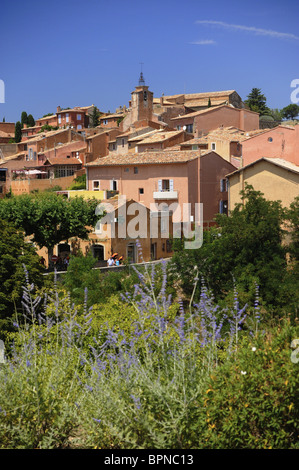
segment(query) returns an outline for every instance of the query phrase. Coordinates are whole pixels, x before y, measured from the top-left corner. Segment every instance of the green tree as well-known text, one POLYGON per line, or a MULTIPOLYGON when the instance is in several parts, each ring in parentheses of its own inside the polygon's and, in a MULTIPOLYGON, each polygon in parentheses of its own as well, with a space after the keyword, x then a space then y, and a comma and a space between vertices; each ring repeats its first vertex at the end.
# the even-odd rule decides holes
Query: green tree
POLYGON ((263 115, 267 115, 270 113, 270 109, 267 107, 266 102, 266 98, 259 88, 253 88, 247 97, 247 98, 248 99, 243 102, 249 107, 250 110, 257 112, 262 116, 263 115))
POLYGON ((19 230, 13 225, 4 220, 1 220, 0 227, 0 282, 1 286, 0 293, 0 332, 9 329, 12 325, 12 320, 15 310, 21 308, 20 304, 22 291, 22 287, 26 282, 24 265, 28 271, 30 283, 33 282, 37 286, 41 286, 42 282, 42 278, 41 273, 42 267, 40 263, 39 258, 32 244, 25 241, 23 231, 19 230))
POLYGON ((270 115, 274 120, 275 121, 281 121, 283 117, 282 114, 282 110, 281 110, 277 108, 273 109, 270 110, 270 115))
POLYGON ((293 103, 287 106, 282 109, 282 117, 286 119, 295 119, 299 114, 299 105, 293 103))
POLYGON ((29 114, 27 118, 27 123, 28 127, 34 127, 35 125, 35 121, 32 115, 33 114, 29 114))
POLYGON ((68 189, 71 190, 77 190, 86 189, 86 174, 82 174, 84 175, 80 175, 75 178, 72 183, 68 189))
POLYGON ((240 290, 251 295, 254 291, 255 281, 259 285, 262 299, 270 305, 274 305, 279 301, 280 291, 286 269, 286 262, 285 251, 282 245, 283 231, 281 225, 285 215, 279 201, 267 201, 260 192, 254 190, 250 185, 242 193, 242 202, 233 209, 229 216, 219 214, 216 218, 217 226, 205 232, 202 247, 197 250, 183 250, 182 241, 174 245, 175 251, 172 262, 174 266, 177 278, 181 283, 184 291, 189 295, 191 294, 196 273, 193 266, 197 266, 199 272, 217 299, 224 298, 233 288, 235 283, 240 290))
POLYGON ((100 114, 98 108, 94 106, 91 116, 91 126, 93 127, 97 127, 99 124, 99 120, 100 114))
POLYGON ((100 270, 93 270, 97 260, 89 252, 85 257, 80 251, 77 256, 71 256, 68 268, 63 278, 63 284, 69 292, 72 300, 77 305, 83 305, 85 298, 85 289, 87 289, 87 296, 88 307, 98 302, 101 290, 99 284, 100 274, 100 270))
POLYGON ((24 125, 24 124, 28 124, 28 117, 27 112, 23 111, 21 115, 21 123, 23 129, 24 125))
POLYGON ((15 141, 16 143, 20 142, 22 138, 22 134, 21 129, 22 131, 22 126, 20 121, 17 121, 15 127, 15 141))
POLYGON ((299 263, 299 195, 291 204, 288 213, 288 219, 290 223, 291 235, 291 240, 289 246, 289 251, 293 260, 297 261, 297 266, 299 263))
POLYGON ((99 201, 95 199, 87 201, 80 197, 68 199, 55 193, 48 192, 33 194, 16 196, 9 199, 4 199, 0 201, 0 217, 14 223, 18 227, 22 228, 27 236, 32 236, 32 240, 41 248, 46 246, 50 262, 54 246, 60 242, 68 239, 72 237, 77 237, 81 239, 88 239, 88 235, 92 230, 100 216, 94 213, 99 201))

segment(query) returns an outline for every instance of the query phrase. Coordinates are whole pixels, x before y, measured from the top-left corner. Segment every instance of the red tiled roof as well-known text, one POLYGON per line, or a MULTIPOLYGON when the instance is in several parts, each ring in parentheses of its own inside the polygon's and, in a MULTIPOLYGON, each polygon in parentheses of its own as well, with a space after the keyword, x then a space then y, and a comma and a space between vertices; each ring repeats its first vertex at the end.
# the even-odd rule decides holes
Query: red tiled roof
POLYGON ((265 161, 285 169, 286 170, 294 172, 299 174, 299 166, 293 163, 280 158, 272 157, 262 157, 255 161, 228 174, 227 177, 229 177, 233 175, 241 172, 246 169, 263 161, 265 161))
POLYGON ((136 153, 131 153, 124 155, 113 155, 99 158, 95 161, 89 163, 85 166, 91 167, 92 166, 103 166, 126 165, 130 165, 157 164, 180 163, 185 163, 189 161, 193 160, 213 151, 187 150, 182 151, 174 150, 167 150, 162 151, 151 151, 136 153))
POLYGON ((59 156, 55 157, 51 157, 47 158, 44 164, 46 167, 48 161, 50 165, 80 165, 83 163, 75 157, 59 156))

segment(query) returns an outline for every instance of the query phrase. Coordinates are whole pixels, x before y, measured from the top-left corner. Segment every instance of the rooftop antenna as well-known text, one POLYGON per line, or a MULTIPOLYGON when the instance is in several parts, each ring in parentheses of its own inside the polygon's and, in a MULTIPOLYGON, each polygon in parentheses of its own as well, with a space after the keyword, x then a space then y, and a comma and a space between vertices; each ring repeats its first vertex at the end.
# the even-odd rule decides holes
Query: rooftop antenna
POLYGON ((139 86, 144 86, 145 84, 145 83, 143 75, 142 68, 143 63, 139 63, 141 64, 141 71, 139 81, 139 86))

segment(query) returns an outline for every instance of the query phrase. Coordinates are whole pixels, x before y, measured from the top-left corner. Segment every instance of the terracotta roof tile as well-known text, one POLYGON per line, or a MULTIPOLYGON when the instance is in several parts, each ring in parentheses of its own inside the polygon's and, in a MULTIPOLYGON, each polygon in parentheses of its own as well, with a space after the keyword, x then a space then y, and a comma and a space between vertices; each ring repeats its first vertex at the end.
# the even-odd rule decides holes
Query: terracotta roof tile
POLYGON ((177 151, 179 150, 169 150, 167 149, 163 151, 151 151, 136 153, 131 153, 124 155, 113 155, 105 157, 100 158, 95 161, 91 162, 86 165, 87 167, 94 166, 134 165, 153 164, 183 163, 193 160, 201 156, 211 152, 211 150, 207 151, 191 150, 177 151))
POLYGON ((47 158, 44 164, 45 164, 46 167, 48 161, 50 165, 80 165, 82 164, 81 160, 77 159, 76 157, 58 156, 56 157, 51 157, 47 158))
POLYGON ((230 176, 238 173, 247 168, 257 164, 263 161, 265 161, 283 168, 287 170, 292 171, 299 174, 299 166, 293 163, 280 158, 272 157, 262 157, 255 161, 250 163, 249 164, 234 171, 228 174, 227 176, 230 176))
POLYGON ((139 142, 140 145, 151 143, 163 142, 175 136, 183 133, 185 131, 181 130, 179 131, 160 131, 156 133, 155 133, 139 142))
MULTIPOLYGON (((205 114, 221 108, 226 107, 231 108, 240 112, 241 110, 240 108, 236 108, 231 105, 222 104, 218 106, 214 106, 201 110, 190 113, 184 115, 171 118, 172 121, 180 119, 184 119, 197 116, 198 115, 205 114)), ((253 111, 246 109, 247 112, 258 114, 253 111)))

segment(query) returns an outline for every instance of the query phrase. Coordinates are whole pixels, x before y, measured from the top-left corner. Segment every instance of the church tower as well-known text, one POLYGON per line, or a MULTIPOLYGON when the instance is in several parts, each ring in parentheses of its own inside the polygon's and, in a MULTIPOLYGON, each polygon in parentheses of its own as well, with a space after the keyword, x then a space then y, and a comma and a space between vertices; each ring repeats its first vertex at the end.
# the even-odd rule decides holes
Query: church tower
POLYGON ((139 84, 131 94, 131 122, 133 123, 137 121, 147 120, 150 121, 152 120, 153 106, 153 93, 148 90, 148 86, 145 85, 144 77, 141 71, 139 79, 139 84))

